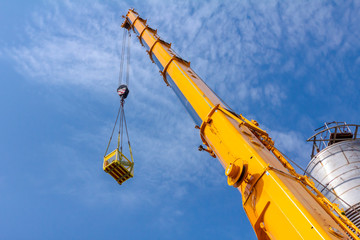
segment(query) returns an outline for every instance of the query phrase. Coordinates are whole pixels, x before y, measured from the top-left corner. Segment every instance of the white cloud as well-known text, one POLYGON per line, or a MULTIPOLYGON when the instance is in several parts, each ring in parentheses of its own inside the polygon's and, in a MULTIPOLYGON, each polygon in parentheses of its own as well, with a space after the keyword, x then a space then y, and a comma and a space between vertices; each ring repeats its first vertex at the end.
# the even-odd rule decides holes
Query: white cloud
MULTIPOLYGON (((150 26, 159 29, 158 33, 165 40, 173 43, 174 49, 191 62, 197 72, 226 101, 245 110, 259 105, 267 107, 267 114, 272 113, 271 108, 281 106, 288 97, 288 91, 291 81, 277 77, 279 73, 292 73, 296 76, 301 76, 305 68, 314 65, 315 69, 336 75, 336 70, 343 69, 343 64, 317 63, 321 55, 339 47, 337 57, 349 51, 353 45, 359 46, 359 30, 356 24, 359 17, 353 11, 339 20, 333 16, 334 8, 324 2, 313 2, 309 3, 273 1, 254 4, 248 1, 234 2, 209 1, 205 3, 197 1, 163 1, 157 0, 148 2, 138 1, 133 2, 142 17, 148 18, 150 26), (342 24, 350 27, 342 29, 342 24), (301 58, 301 65, 297 58, 301 58)), ((8 49, 6 53, 14 59, 19 72, 40 83, 85 87, 92 90, 94 94, 102 94, 116 87, 116 81, 118 77, 119 53, 121 46, 120 14, 125 14, 128 8, 126 3, 120 3, 114 9, 100 2, 87 3, 66 1, 65 3, 49 3, 44 10, 39 10, 33 17, 27 28, 29 40, 27 44, 8 49)), ((140 124, 129 126, 133 135, 137 158, 137 172, 139 179, 146 184, 168 190, 173 184, 192 183, 204 186, 209 183, 216 185, 224 179, 220 166, 202 159, 207 157, 194 153, 200 140, 190 120, 178 121, 188 118, 174 96, 164 84, 155 65, 151 64, 144 50, 133 36, 131 78, 130 89, 134 97, 128 96, 135 112, 128 114, 130 124, 143 119, 140 124), (163 112, 170 112, 166 116, 163 112)), ((272 132, 280 148, 303 158, 303 141, 298 132, 272 132)), ((92 133, 74 133, 73 142, 94 138, 92 133)), ((304 84, 313 92, 319 85, 304 79, 304 84)), ((100 139, 106 139, 108 135, 104 129, 98 128, 100 139)), ((187 193, 185 189, 173 194, 180 197, 187 193)), ((88 145, 99 145, 100 140, 96 142, 88 145)))
POLYGON ((266 84, 265 86, 264 95, 269 99, 271 104, 274 105, 280 105, 283 99, 287 98, 286 97, 285 93, 277 86, 272 84, 266 84))
POLYGON ((118 22, 114 21, 114 13, 105 6, 95 2, 84 9, 80 4, 65 2, 65 4, 57 3, 49 3, 46 7, 47 11, 39 11, 33 15, 32 21, 27 27, 27 31, 29 38, 29 44, 22 46, 14 47, 8 51, 9 55, 13 57, 18 66, 19 71, 35 80, 53 84, 67 84, 80 85, 85 87, 108 88, 111 84, 111 79, 116 79, 118 72, 119 37, 121 33, 118 22))
MULTIPOLYGON (((285 132, 283 131, 275 131, 271 130, 270 132, 271 136, 275 142, 275 146, 292 160, 299 164, 304 170, 310 160, 311 146, 305 142, 305 138, 300 132, 290 131, 285 132)), ((303 172, 298 172, 301 173, 303 172)))
MULTIPOLYGON (((347 12, 344 18, 337 19, 333 18, 334 6, 323 2, 301 3, 271 1, 254 4, 248 2, 222 3, 214 0, 204 3, 189 1, 168 1, 151 1, 147 3, 136 1, 131 5, 139 6, 139 13, 149 20, 149 24, 159 29, 159 34, 166 40, 174 43, 174 49, 187 59, 192 61, 195 68, 211 87, 223 84, 235 87, 239 93, 245 87, 251 86, 253 92, 262 92, 264 96, 253 99, 258 102, 273 101, 270 95, 266 93, 266 85, 259 81, 268 73, 279 73, 279 70, 301 72, 300 67, 294 68, 294 55, 287 56, 277 50, 284 46, 296 49, 307 47, 306 56, 307 64, 314 64, 320 56, 335 48, 341 48, 343 52, 349 51, 359 33, 357 29, 351 36, 341 23, 354 21, 354 14, 347 12), (312 37, 317 46, 308 46, 308 37, 312 37), (264 72, 264 65, 269 69, 264 72)), ((33 21, 28 27, 28 33, 31 38, 30 44, 13 48, 10 52, 18 64, 19 71, 39 80, 55 83, 95 86, 105 89, 111 85, 109 80, 117 77, 120 32, 119 25, 119 16, 111 8, 97 1, 84 9, 84 3, 67 1, 63 4, 49 4, 47 12, 40 11, 34 15, 33 21)), ((133 70, 139 77, 139 70, 143 68, 150 70, 148 62, 140 52, 145 51, 136 44, 134 51, 134 62, 140 62, 133 70)), ((218 94, 225 97, 229 89, 223 88, 218 94)), ((126 3, 120 3, 118 7, 126 12, 126 3)), ((225 100, 233 102, 238 98, 229 98, 225 100)), ((285 95, 286 90, 284 86, 280 95, 285 95)), ((342 69, 339 63, 335 69, 342 69)), ((279 98, 277 102, 280 104, 283 98, 279 98)), ((329 66, 326 71, 334 67, 329 66)), ((142 71, 146 76, 147 72, 142 71)))

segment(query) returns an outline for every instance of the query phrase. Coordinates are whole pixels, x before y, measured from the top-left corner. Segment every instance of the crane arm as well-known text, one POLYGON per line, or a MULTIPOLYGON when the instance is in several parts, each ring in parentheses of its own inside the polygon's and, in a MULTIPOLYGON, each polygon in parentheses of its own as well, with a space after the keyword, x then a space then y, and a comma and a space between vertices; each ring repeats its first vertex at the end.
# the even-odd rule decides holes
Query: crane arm
POLYGON ((212 156, 216 157, 224 168, 228 179, 228 184, 237 188, 241 193, 243 207, 259 239, 346 239, 348 234, 355 239, 360 239, 348 227, 350 223, 330 211, 321 196, 312 194, 313 189, 304 183, 309 180, 297 175, 294 169, 286 161, 278 150, 273 147, 273 143, 265 131, 259 128, 257 122, 249 120, 228 110, 224 104, 190 67, 190 63, 179 57, 171 48, 171 44, 161 40, 156 31, 147 25, 147 21, 139 17, 138 13, 131 9, 125 17, 123 27, 136 33, 142 45, 146 48, 150 58, 159 68, 164 81, 175 93, 191 116, 200 132, 200 136, 208 151, 212 156))

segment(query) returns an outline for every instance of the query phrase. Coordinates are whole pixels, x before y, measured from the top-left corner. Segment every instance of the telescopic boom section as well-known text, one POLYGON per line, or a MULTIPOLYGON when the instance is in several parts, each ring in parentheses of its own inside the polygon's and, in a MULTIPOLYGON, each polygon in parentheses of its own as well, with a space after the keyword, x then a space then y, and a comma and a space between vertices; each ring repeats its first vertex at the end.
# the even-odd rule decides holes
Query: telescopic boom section
POLYGON ((221 102, 216 96, 196 74, 190 67, 190 63, 182 59, 171 49, 171 45, 160 39, 156 30, 152 29, 146 25, 146 20, 141 19, 134 11, 130 11, 127 17, 128 21, 124 26, 131 28, 136 32, 142 45, 145 46, 149 55, 151 60, 156 63, 160 70, 166 84, 171 87, 184 105, 196 124, 200 126, 203 120, 212 108, 221 102))
POLYGON ((158 66, 165 83, 173 89, 191 116, 200 132, 200 136, 203 142, 207 147, 206 151, 218 159, 225 169, 229 184, 237 188, 242 193, 242 203, 248 217, 259 239, 347 239, 349 234, 355 239, 360 239, 347 227, 352 224, 345 218, 332 213, 329 207, 336 208, 319 195, 315 196, 308 180, 294 171, 277 149, 273 147, 273 143, 266 133, 258 127, 256 121, 249 121, 240 115, 237 115, 226 109, 224 104, 190 67, 190 63, 180 58, 171 48, 171 44, 161 40, 156 31, 148 26, 145 20, 139 17, 138 13, 131 9, 127 14, 122 27, 136 32, 141 44, 147 48, 150 59, 158 66), (308 181, 308 185, 303 183, 308 181))

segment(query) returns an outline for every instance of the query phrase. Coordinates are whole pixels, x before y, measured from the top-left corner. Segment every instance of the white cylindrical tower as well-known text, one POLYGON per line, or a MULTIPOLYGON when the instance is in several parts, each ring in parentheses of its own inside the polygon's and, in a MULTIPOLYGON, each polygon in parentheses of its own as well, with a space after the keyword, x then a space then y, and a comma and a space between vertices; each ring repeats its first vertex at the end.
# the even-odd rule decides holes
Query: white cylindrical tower
POLYGON ((351 124, 347 124, 343 122, 331 122, 316 130, 318 132, 307 140, 313 144, 312 158, 305 171, 305 174, 313 179, 317 188, 331 201, 339 205, 339 207, 344 209, 345 215, 360 229, 360 140, 358 136, 358 132, 360 125, 351 124))

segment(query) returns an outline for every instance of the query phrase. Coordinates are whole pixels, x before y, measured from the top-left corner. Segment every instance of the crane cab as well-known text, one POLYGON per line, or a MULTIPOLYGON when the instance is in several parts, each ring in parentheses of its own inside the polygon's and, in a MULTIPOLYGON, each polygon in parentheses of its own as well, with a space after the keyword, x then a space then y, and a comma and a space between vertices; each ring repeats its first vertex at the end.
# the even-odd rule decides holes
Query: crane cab
POLYGON ((124 154, 118 150, 120 149, 116 149, 109 154, 105 156, 104 155, 104 159, 103 168, 105 172, 110 174, 120 185, 128 179, 133 177, 133 168, 134 164, 133 159, 129 160, 124 154))

